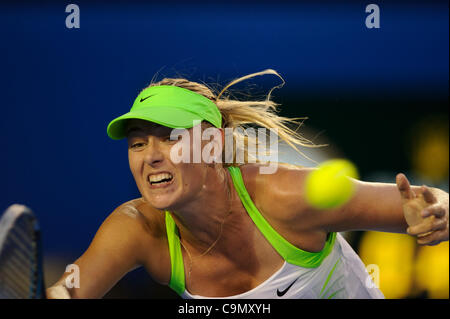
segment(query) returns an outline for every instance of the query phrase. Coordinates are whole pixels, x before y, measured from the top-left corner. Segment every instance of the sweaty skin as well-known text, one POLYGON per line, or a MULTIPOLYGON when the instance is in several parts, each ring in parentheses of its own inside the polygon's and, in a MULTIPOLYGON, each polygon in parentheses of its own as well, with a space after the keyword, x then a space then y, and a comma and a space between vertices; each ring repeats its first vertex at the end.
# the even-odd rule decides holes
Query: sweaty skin
MULTIPOLYGON (((128 138, 130 168, 142 197, 126 202, 114 210, 102 224, 86 252, 74 262, 80 267, 80 288, 67 289, 71 298, 101 298, 128 272, 143 265, 155 281, 167 285, 170 280, 170 259, 165 227, 164 210, 170 210, 180 233, 185 270, 189 268, 189 252, 193 259, 191 275, 186 277, 186 287, 191 294, 215 297, 228 296, 243 293, 259 285, 282 266, 283 260, 256 227, 244 208, 234 187, 228 170, 220 164, 193 163, 173 163, 170 158, 170 149, 177 142, 167 139, 168 128, 136 120, 133 124, 136 129, 128 138), (163 187, 153 189, 148 182, 148 175, 161 172, 171 173, 173 181, 163 187), (217 244, 207 254, 201 256, 216 240, 217 244)), ((411 186, 404 174, 398 174, 396 184, 371 183, 354 180, 356 191, 354 197, 343 206, 337 209, 321 211, 308 206, 302 197, 305 178, 312 169, 280 164, 275 174, 259 174, 260 164, 248 164, 240 166, 245 185, 258 210, 275 230, 292 244, 305 251, 316 252, 323 249, 328 232, 356 230, 374 230, 418 235, 432 232, 418 239, 418 243, 433 245, 448 239, 448 194, 436 188, 411 186), (408 228, 403 210, 419 214, 424 212, 434 217, 432 222, 423 222, 408 228)), ((56 284, 47 290, 49 298, 59 298, 52 294, 52 288, 63 285, 68 274, 64 274, 56 284)))

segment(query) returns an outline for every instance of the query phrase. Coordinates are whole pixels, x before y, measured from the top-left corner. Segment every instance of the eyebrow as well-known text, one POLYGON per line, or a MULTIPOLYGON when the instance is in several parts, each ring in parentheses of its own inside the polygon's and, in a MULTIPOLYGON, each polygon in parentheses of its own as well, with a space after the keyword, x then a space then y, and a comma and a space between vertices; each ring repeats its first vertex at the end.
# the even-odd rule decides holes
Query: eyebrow
POLYGON ((126 130, 126 135, 130 135, 130 133, 137 132, 147 132, 153 129, 160 129, 164 126, 157 124, 156 125, 149 127, 136 126, 132 126, 126 130))
POLYGON ((126 135, 128 135, 132 132, 137 131, 141 131, 144 129, 140 127, 132 127, 126 130, 126 135))
POLYGON ((127 138, 135 136, 139 136, 143 134, 145 134, 146 131, 145 128, 135 126, 126 130, 126 136, 127 138))

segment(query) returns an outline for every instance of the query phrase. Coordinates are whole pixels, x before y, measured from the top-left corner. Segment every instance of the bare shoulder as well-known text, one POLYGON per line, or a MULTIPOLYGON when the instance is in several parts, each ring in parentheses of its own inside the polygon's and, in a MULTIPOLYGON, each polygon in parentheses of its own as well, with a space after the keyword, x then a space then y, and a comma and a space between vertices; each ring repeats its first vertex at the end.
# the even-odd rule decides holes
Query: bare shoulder
POLYGON ((262 168, 268 165, 264 164, 256 163, 249 164, 251 163, 239 166, 243 175, 252 176, 261 175, 262 177, 273 178, 279 178, 284 175, 288 176, 294 174, 306 174, 312 170, 312 168, 305 167, 303 166, 286 163, 277 163, 276 169, 273 173, 269 174, 263 174, 261 168, 262 168))
POLYGON ((134 258, 140 261, 145 259, 146 246, 154 242, 160 236, 161 223, 156 212, 151 211, 151 207, 147 207, 142 199, 138 198, 126 202, 117 207, 104 221, 100 227, 91 245, 93 247, 99 246, 101 248, 110 245, 112 242, 117 249, 121 248, 127 251, 133 252, 134 258))
POLYGON ((118 257, 122 257, 122 260, 126 260, 133 261, 133 267, 142 266, 148 267, 148 261, 154 259, 154 255, 164 248, 165 238, 165 224, 159 212, 145 203, 143 199, 136 199, 126 202, 117 207, 105 220, 98 230, 87 252, 94 252, 98 254, 99 251, 105 252, 111 250, 118 257))
POLYGON ((138 265, 143 266, 156 281, 162 283, 166 283, 170 274, 170 258, 168 254, 164 212, 163 212, 152 207, 141 198, 137 198, 126 202, 116 208, 105 221, 102 227, 106 229, 108 239, 120 243, 116 250, 123 250, 128 252, 127 258, 136 260, 138 265), (169 274, 166 270, 169 269, 169 274))
MULTIPOLYGON (((89 247, 75 262, 80 268, 81 282, 85 283, 78 288, 70 290, 72 298, 100 298, 121 278, 130 271, 144 265, 148 270, 149 259, 156 263, 159 258, 158 254, 149 255, 150 252, 162 250, 156 235, 158 231, 156 219, 147 218, 145 209, 141 209, 140 199, 126 202, 117 207, 104 221, 97 231, 89 247)), ((159 273, 149 273, 158 278, 159 273)), ((64 279, 65 274, 58 282, 64 279)))
POLYGON ((165 229, 164 216, 163 212, 156 209, 147 204, 143 198, 141 197, 126 202, 117 207, 111 214, 116 220, 128 220, 128 223, 132 224, 139 225, 138 229, 142 230, 145 235, 157 238, 165 234, 165 229))
POLYGON ((241 167, 243 177, 246 188, 256 207, 268 222, 282 237, 295 246, 303 250, 313 252, 317 252, 322 250, 326 239, 326 232, 318 228, 314 213, 308 206, 304 199, 304 188, 305 180, 308 175, 313 169, 294 165, 280 163, 277 170, 272 174, 260 174, 259 165, 245 165, 241 167))
POLYGON ((303 199, 303 194, 305 179, 312 169, 300 166, 284 163, 278 163, 277 170, 272 174, 261 174, 260 170, 261 164, 248 164, 241 166, 241 171, 248 191, 256 206, 264 210, 265 214, 276 219, 288 221, 297 216, 301 211, 307 207, 303 199))

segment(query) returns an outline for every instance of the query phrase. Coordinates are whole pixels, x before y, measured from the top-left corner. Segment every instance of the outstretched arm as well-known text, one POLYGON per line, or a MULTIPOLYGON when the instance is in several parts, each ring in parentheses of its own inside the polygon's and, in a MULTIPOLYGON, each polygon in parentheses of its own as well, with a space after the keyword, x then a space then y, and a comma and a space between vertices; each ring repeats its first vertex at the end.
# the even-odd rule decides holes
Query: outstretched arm
POLYGON ((422 186, 411 186, 408 180, 404 174, 397 174, 396 183, 381 183, 365 182, 352 179, 355 189, 354 195, 347 203, 340 207, 326 210, 320 210, 309 206, 304 198, 305 190, 305 182, 308 176, 314 169, 308 168, 297 169, 281 166, 274 175, 258 175, 261 180, 263 196, 256 199, 260 207, 268 207, 267 212, 273 212, 275 220, 280 220, 292 230, 309 232, 313 231, 334 232, 358 230, 370 230, 399 233, 407 233, 418 237, 418 244, 434 245, 449 239, 449 194, 439 189, 422 186), (281 202, 283 209, 279 209, 281 202))
POLYGON ((371 183, 354 180, 356 191, 352 199, 345 205, 337 209, 316 213, 322 218, 323 226, 329 231, 362 230, 373 230, 390 232, 407 233, 418 237, 418 244, 425 245, 434 245, 449 239, 449 194, 439 189, 422 186, 411 186, 408 180, 404 174, 398 174, 396 178, 396 184, 380 183, 371 183))
POLYGON ((128 205, 121 205, 105 220, 97 232, 92 242, 86 252, 78 259, 74 263, 79 269, 80 281, 80 287, 66 287, 65 280, 72 273, 66 273, 51 287, 47 289, 47 296, 49 299, 72 298, 100 298, 104 296, 125 274, 141 265, 143 252, 147 248, 143 245, 149 244, 146 241, 145 231, 138 215, 132 216, 133 212, 129 211, 128 205))

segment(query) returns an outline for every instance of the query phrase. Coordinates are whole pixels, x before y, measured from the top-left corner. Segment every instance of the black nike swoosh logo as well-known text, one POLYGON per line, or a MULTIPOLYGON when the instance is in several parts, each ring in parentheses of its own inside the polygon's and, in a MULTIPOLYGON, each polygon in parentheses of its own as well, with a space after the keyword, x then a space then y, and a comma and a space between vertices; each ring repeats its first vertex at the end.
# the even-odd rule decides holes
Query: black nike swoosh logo
POLYGON ((277 296, 280 297, 281 297, 286 294, 286 293, 298 279, 297 277, 287 288, 282 291, 281 292, 278 288, 277 291, 277 296))
POLYGON ((141 97, 140 102, 146 101, 145 100, 152 96, 154 96, 154 94, 152 95, 150 95, 144 98, 142 98, 141 97))

